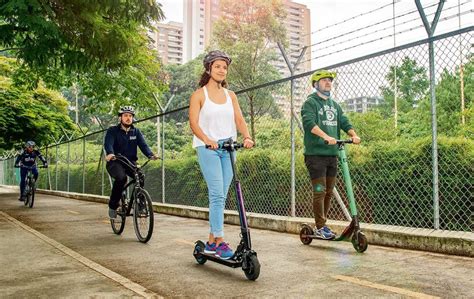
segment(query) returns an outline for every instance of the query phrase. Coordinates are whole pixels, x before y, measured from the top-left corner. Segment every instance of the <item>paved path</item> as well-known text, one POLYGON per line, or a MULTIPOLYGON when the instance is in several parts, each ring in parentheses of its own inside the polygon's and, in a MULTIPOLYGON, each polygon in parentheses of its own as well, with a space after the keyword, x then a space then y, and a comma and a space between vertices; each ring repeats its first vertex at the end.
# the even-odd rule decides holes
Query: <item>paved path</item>
MULTIPOLYGON (((148 244, 141 244, 136 239, 130 217, 122 237, 113 234, 106 216, 106 205, 44 195, 38 195, 33 209, 26 208, 16 200, 17 194, 12 189, 0 189, 0 297, 128 297, 132 296, 237 297, 272 298, 276 297, 295 298, 307 297, 318 298, 430 298, 434 297, 453 298, 474 298, 474 259, 423 252, 372 246, 363 254, 356 253, 349 242, 314 242, 308 247, 300 243, 298 236, 262 230, 252 230, 252 240, 261 264, 261 274, 257 282, 247 281, 242 269, 232 269, 210 262, 203 265, 197 265, 192 254, 194 240, 206 237, 208 226, 206 221, 155 214, 155 233, 148 244)), ((226 225, 225 229, 228 240, 234 246, 238 241, 239 227, 226 225)))

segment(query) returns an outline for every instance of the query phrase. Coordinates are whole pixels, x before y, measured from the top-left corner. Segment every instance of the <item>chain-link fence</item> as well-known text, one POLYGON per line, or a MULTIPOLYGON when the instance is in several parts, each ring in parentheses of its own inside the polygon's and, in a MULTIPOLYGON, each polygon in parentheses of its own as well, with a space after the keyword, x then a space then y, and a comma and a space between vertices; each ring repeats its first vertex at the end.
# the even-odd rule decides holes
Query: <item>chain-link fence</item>
MULTIPOLYGON (((473 28, 469 27, 433 38, 435 77, 434 83, 429 80, 430 62, 428 48, 428 39, 327 67, 337 73, 332 97, 341 104, 362 140, 362 145, 346 146, 354 189, 361 222, 381 224, 466 231, 473 231, 472 209, 474 184, 474 147, 472 118, 461 119, 461 97, 465 99, 466 110, 473 109, 472 98, 474 94, 474 59, 472 54, 473 28), (435 90, 438 111, 436 144, 432 142, 433 128, 431 121, 430 83, 435 90), (438 155, 433 157, 433 146, 437 147, 438 155), (464 92, 460 91, 461 81, 462 77, 464 92), (438 167, 433 167, 433 161, 437 161, 438 167)), ((257 144, 254 149, 239 151, 237 155, 238 172, 242 183, 247 211, 275 215, 313 217, 311 187, 303 156, 303 136, 300 113, 302 104, 312 90, 309 72, 237 92, 249 129, 257 144), (294 105, 292 114, 291 98, 294 105)), ((187 118, 187 109, 173 110, 186 105, 182 99, 171 101, 166 110, 171 113, 146 121, 150 124, 158 126, 156 142, 149 140, 159 148, 164 147, 162 162, 152 162, 146 167, 147 187, 154 201, 202 207, 208 207, 207 188, 198 165, 195 152, 191 146, 192 135, 187 118)), ((41 173, 40 186, 49 189, 105 195, 110 193, 111 181, 105 169, 102 147, 104 132, 100 131, 82 138, 68 137, 72 140, 43 149, 51 167, 41 173)), ((19 183, 13 167, 14 161, 10 158, 3 160, 0 170, 2 184, 15 185, 19 183)), ((329 219, 345 220, 345 216, 340 206, 333 202, 329 219)), ((348 202, 340 173, 336 188, 344 201, 348 202)), ((237 209, 232 190, 226 204, 227 209, 237 209)))

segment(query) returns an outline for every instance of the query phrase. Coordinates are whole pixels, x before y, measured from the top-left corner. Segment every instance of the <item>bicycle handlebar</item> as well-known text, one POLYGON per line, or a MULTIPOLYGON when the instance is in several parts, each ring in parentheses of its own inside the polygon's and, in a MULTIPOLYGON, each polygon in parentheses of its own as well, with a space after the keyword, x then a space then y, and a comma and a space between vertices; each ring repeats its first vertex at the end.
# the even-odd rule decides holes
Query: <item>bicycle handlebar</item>
POLYGON ((134 170, 138 168, 141 168, 145 166, 151 161, 153 160, 149 159, 142 165, 141 166, 133 164, 129 159, 122 155, 118 154, 119 155, 115 155, 115 157, 111 160, 117 160, 123 163, 129 167, 134 170))
POLYGON ((39 168, 47 168, 47 166, 43 165, 37 165, 29 166, 21 165, 17 165, 19 166, 15 166, 15 168, 18 168, 33 169, 34 167, 39 168))

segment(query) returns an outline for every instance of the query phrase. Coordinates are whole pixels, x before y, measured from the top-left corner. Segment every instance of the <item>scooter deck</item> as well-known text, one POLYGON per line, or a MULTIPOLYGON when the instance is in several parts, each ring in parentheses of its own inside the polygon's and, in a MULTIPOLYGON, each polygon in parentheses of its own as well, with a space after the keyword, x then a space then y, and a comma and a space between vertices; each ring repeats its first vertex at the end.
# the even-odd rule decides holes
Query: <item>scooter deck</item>
POLYGON ((219 257, 212 253, 207 253, 201 252, 203 253, 199 253, 203 256, 208 260, 222 264, 233 268, 237 268, 242 267, 242 263, 241 259, 240 261, 235 260, 234 257, 232 257, 228 259, 223 259, 219 257))
POLYGON ((325 241, 341 241, 350 240, 345 235, 341 235, 331 239, 325 239, 315 235, 305 235, 310 238, 325 241))

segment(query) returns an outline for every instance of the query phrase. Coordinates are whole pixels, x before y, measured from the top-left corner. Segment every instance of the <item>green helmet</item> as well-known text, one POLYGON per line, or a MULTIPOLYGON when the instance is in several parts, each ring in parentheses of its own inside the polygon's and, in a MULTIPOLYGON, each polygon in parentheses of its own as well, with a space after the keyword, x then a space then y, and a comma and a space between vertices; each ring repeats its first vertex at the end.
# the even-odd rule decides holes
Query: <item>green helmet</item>
POLYGON ((319 81, 320 79, 327 78, 331 78, 333 81, 336 77, 336 73, 335 72, 331 72, 327 70, 318 70, 314 72, 311 77, 311 82, 319 81))

